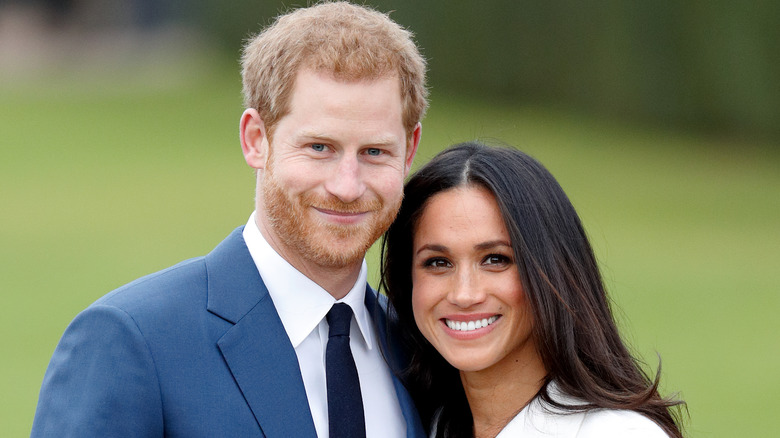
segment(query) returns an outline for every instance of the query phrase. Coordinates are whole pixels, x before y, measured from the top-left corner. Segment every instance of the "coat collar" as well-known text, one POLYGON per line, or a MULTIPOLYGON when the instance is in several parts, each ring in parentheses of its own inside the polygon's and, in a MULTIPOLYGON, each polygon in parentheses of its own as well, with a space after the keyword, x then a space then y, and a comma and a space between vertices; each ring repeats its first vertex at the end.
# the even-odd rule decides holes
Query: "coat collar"
POLYGON ((242 237, 242 226, 235 230, 209 254, 205 258, 208 280, 208 298, 207 309, 212 313, 234 324, 247 314, 259 301, 267 297, 268 293, 250 255, 242 237))
POLYGON ((234 324, 217 342, 227 365, 263 432, 266 437, 287 437, 292 436, 317 437, 296 355, 265 287, 247 249, 241 234, 242 228, 238 228, 206 257, 208 281, 208 311, 234 324))

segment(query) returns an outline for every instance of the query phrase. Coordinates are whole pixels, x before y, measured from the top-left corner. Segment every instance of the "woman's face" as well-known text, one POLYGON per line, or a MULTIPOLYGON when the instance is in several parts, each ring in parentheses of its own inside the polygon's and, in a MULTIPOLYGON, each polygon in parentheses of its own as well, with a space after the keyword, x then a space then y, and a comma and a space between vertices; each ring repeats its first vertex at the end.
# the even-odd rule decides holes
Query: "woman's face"
POLYGON ((466 186, 452 189, 436 194, 428 201, 414 231, 412 276, 413 284, 412 302, 415 320, 421 332, 450 364, 464 372, 500 369, 506 366, 540 365, 540 361, 532 335, 532 317, 523 289, 508 233, 494 197, 488 190, 478 186, 466 186))

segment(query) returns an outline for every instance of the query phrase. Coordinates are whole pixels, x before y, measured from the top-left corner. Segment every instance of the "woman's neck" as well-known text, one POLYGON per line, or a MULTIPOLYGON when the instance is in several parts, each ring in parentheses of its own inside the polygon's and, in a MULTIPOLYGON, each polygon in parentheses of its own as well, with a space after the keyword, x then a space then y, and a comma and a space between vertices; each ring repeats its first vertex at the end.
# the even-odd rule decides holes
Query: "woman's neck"
POLYGON ((473 372, 461 371, 460 376, 473 418, 475 438, 493 438, 533 399, 543 385, 546 371, 539 357, 529 362, 512 361, 508 363, 498 364, 488 369, 473 372))

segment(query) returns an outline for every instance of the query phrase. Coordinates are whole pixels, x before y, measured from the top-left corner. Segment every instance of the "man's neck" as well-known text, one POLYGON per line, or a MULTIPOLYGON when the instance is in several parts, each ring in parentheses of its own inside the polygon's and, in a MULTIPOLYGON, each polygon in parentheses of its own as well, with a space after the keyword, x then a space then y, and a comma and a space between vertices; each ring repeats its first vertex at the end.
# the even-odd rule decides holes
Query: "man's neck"
POLYGON ((300 272, 313 281, 325 290, 337 300, 341 299, 346 296, 353 287, 359 276, 362 262, 358 262, 353 266, 337 268, 320 266, 314 263, 303 260, 299 262, 294 262, 286 257, 287 261, 300 272))

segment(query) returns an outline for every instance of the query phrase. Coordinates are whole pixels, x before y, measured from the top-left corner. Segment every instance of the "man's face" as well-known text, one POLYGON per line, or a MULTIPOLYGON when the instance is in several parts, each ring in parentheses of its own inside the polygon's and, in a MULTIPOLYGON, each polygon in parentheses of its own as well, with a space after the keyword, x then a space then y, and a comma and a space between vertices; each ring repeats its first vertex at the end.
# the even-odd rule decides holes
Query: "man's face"
POLYGON ((275 125, 266 163, 260 182, 264 212, 258 212, 270 236, 271 244, 288 260, 299 258, 322 267, 341 268, 361 262, 367 250, 389 226, 396 214, 402 198, 403 180, 409 170, 419 136, 419 125, 410 146, 403 126, 399 79, 393 77, 369 81, 351 82, 338 81, 326 74, 303 69, 297 76, 290 104, 290 112, 275 125))

